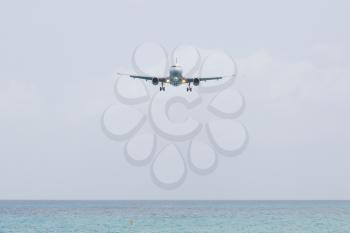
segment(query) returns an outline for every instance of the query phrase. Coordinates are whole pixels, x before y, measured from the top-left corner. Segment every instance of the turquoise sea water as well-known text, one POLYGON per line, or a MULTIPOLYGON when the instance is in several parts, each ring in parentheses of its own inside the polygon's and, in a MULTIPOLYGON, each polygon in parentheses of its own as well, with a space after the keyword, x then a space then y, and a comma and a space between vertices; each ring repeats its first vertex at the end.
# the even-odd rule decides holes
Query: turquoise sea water
POLYGON ((0 201, 0 233, 109 233, 126 232, 161 233, 274 233, 350 233, 350 201, 0 201))

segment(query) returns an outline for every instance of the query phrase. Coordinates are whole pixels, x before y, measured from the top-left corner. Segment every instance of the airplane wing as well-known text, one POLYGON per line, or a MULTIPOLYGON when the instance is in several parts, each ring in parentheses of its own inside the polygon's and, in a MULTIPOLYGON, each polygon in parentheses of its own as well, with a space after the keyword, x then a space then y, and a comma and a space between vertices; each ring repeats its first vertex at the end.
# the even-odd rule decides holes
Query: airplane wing
POLYGON ((229 75, 227 76, 208 77, 201 77, 189 78, 185 78, 186 81, 190 83, 193 82, 195 82, 195 80, 203 81, 218 80, 228 77, 232 77, 235 75, 229 75))
POLYGON ((199 77, 198 79, 201 81, 216 80, 222 79, 224 77, 199 77))
POLYGON ((132 78, 134 78, 146 80, 151 80, 155 77, 147 76, 133 75, 128 75, 132 78))
POLYGON ((156 78, 160 81, 158 82, 166 82, 166 78, 164 77, 148 76, 139 75, 135 75, 120 73, 116 73, 119 75, 123 75, 128 76, 132 78, 138 79, 142 79, 147 81, 150 80, 150 81, 154 79, 152 78, 156 78))

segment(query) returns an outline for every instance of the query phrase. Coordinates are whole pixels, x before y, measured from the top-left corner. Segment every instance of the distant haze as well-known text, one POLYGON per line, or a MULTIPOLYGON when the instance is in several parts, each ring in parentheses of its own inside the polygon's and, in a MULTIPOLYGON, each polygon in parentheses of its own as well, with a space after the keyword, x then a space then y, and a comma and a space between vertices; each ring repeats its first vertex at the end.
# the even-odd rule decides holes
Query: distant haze
POLYGON ((350 123, 350 44, 349 20, 350 3, 342 1, 167 1, 43 1, 0 1, 0 199, 350 199, 350 123), (141 167, 131 165, 125 160, 123 144, 112 141, 103 134, 100 124, 100 117, 106 107, 114 103, 114 73, 120 70, 132 71, 130 61, 134 47, 145 42, 153 42, 161 44, 169 51, 181 44, 189 44, 200 48, 223 50, 235 58, 239 72, 235 85, 244 95, 246 103, 245 111, 239 119, 249 130, 249 145, 243 153, 233 158, 221 156, 215 172, 205 176, 189 173, 183 185, 173 190, 164 190, 154 185, 149 174, 149 166, 141 167))

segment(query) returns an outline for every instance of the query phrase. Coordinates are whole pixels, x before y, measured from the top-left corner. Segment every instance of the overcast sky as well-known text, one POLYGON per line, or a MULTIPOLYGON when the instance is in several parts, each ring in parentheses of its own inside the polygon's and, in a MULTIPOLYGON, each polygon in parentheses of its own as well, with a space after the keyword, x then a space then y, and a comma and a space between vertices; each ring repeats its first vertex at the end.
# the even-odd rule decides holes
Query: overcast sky
POLYGON ((350 193, 350 108, 350 40, 349 21, 350 4, 346 1, 159 1, 132 0, 128 1, 0 1, 0 199, 350 199, 350 193), (131 55, 135 47, 144 42, 160 43, 169 51, 180 44, 188 44, 204 49, 224 50, 236 59, 239 69, 239 76, 235 85, 245 97, 246 107, 241 119, 249 132, 249 144, 242 154, 233 158, 221 157, 216 170, 206 177, 189 172, 182 186, 170 191, 161 189, 151 181, 148 166, 136 167, 126 161, 121 143, 114 142, 104 135, 100 126, 100 117, 104 110, 115 101, 113 75, 120 67, 129 68, 131 55))

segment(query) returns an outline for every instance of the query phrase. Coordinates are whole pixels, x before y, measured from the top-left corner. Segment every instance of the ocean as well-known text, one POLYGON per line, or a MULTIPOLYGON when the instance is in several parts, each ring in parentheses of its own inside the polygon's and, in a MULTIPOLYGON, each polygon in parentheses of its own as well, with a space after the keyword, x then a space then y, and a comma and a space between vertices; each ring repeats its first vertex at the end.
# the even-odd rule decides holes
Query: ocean
POLYGON ((0 233, 121 233, 125 232, 138 233, 350 233, 350 201, 0 201, 0 233))

